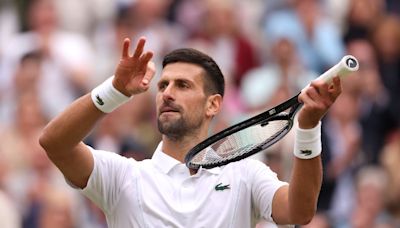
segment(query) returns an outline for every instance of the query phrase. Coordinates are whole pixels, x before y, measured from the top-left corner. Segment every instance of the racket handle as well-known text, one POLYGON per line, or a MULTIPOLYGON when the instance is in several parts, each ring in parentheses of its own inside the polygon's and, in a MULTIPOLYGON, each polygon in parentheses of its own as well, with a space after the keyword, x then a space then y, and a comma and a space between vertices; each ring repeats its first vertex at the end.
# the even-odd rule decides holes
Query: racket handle
POLYGON ((317 80, 322 80, 325 82, 330 83, 333 77, 337 75, 342 78, 350 73, 357 71, 359 69, 359 65, 358 61, 354 56, 350 55, 345 55, 340 61, 340 62, 335 65, 328 70, 317 78, 317 80))

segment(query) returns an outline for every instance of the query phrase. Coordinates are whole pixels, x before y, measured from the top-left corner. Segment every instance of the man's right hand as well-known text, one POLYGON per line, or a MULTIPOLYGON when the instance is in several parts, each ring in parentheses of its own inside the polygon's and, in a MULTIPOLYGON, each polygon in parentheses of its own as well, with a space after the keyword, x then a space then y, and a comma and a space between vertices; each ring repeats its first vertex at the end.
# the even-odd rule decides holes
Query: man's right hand
POLYGON ((115 76, 113 80, 113 86, 119 91, 125 95, 129 97, 135 94, 141 93, 147 91, 149 88, 151 79, 152 79, 155 73, 155 67, 154 62, 150 61, 154 54, 150 51, 144 52, 144 47, 146 40, 143 36, 138 42, 134 54, 131 56, 129 53, 130 41, 129 37, 125 39, 123 45, 122 56, 118 65, 116 69, 115 76))

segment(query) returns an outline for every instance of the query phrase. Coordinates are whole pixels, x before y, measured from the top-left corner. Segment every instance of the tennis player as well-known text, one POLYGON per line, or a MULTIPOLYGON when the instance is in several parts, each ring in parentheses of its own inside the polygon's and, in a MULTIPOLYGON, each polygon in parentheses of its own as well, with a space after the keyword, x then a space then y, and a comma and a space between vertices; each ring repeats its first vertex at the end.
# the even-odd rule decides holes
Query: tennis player
POLYGON ((299 112, 294 153, 294 167, 290 183, 280 182, 275 173, 262 163, 249 158, 220 167, 209 169, 190 170, 183 164, 186 153, 194 146, 206 138, 211 120, 220 111, 224 93, 224 78, 218 66, 209 56, 192 49, 177 49, 164 57, 161 77, 157 84, 158 90, 156 98, 158 127, 162 135, 162 139, 152 158, 140 162, 120 156, 114 153, 96 150, 84 144, 82 140, 102 117, 130 99, 133 95, 145 92, 149 87, 155 71, 154 65, 151 61, 153 53, 144 50, 145 38, 140 38, 133 55, 129 54, 130 39, 124 41, 121 60, 117 66, 115 75, 97 87, 90 93, 78 99, 46 126, 40 138, 40 143, 52 161, 61 171, 70 185, 78 189, 104 211, 109 228, 146 227, 253 227, 259 217, 278 224, 306 224, 313 218, 321 185, 322 173, 321 161, 320 120, 341 92, 340 79, 335 77, 331 86, 316 80, 307 89, 303 90, 299 98, 304 104, 299 112), (308 157, 304 157, 304 146, 311 149, 306 151, 308 157))

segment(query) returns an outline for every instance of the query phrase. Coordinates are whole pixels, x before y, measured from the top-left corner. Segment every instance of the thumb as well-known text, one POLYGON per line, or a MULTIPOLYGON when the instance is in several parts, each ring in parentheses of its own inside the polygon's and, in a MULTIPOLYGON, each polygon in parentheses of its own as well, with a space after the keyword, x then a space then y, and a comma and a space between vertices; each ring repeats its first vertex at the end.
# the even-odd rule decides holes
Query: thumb
POLYGON ((155 63, 153 61, 149 61, 147 65, 146 73, 145 74, 143 78, 141 84, 143 85, 141 86, 147 87, 150 83, 155 74, 156 70, 155 69, 155 63))

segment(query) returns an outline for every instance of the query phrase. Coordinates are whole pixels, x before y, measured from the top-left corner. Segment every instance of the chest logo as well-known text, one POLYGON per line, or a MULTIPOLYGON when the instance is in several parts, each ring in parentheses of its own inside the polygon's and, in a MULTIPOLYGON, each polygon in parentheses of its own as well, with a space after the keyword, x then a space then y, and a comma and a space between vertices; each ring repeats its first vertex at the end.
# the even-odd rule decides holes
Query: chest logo
POLYGON ((229 184, 225 185, 224 185, 221 183, 220 183, 216 185, 215 188, 216 191, 222 191, 228 189, 230 189, 230 185, 229 184))

